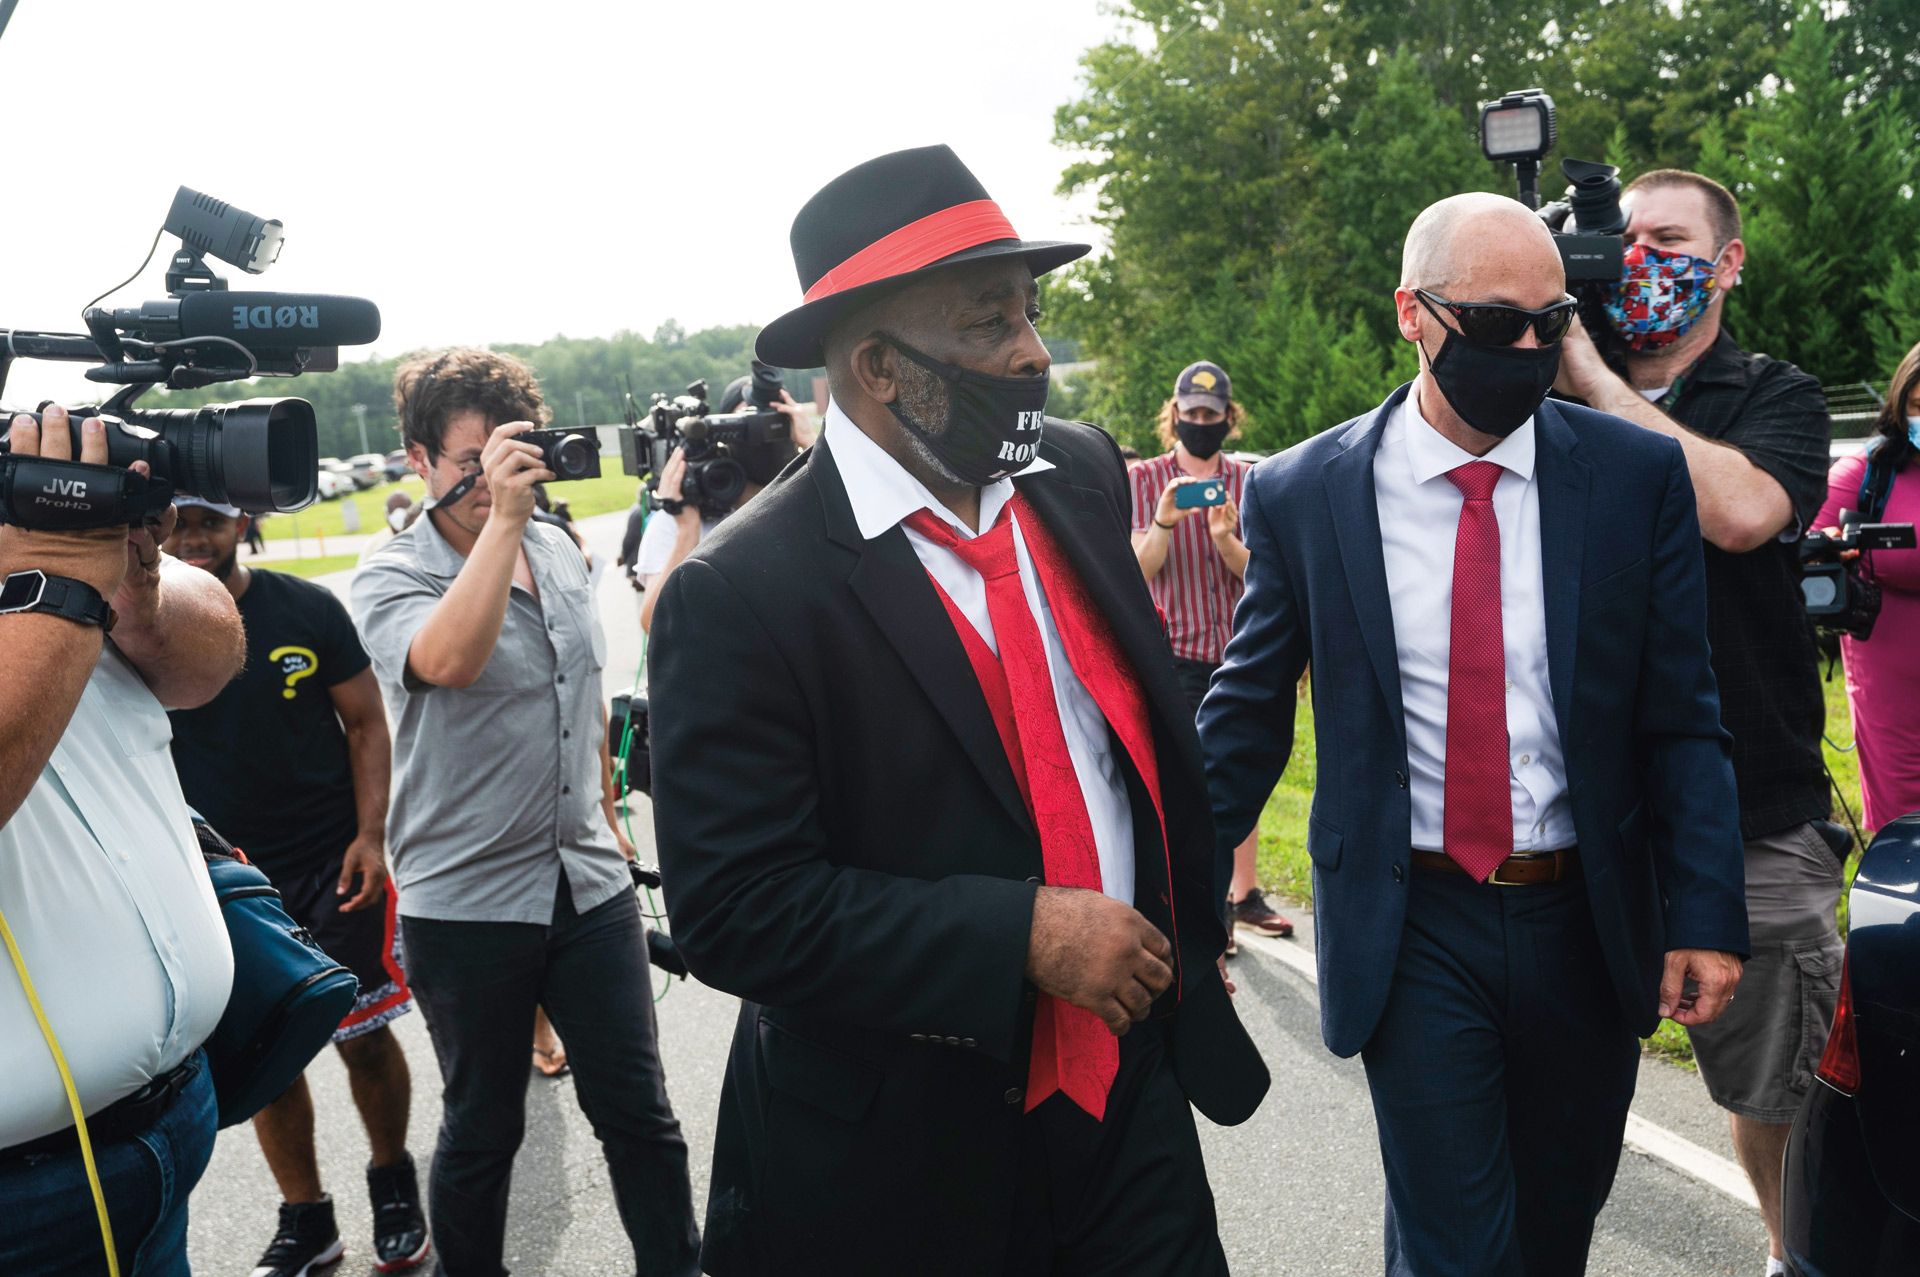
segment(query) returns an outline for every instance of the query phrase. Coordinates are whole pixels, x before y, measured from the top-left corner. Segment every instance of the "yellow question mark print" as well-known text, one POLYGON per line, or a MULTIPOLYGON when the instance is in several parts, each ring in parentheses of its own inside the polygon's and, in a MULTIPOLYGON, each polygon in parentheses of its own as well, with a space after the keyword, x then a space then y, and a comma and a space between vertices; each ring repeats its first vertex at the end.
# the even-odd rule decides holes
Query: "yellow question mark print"
POLYGON ((317 668, 317 657, 311 650, 296 646, 283 646, 270 651, 268 659, 280 665, 286 677, 286 686, 282 694, 286 699, 293 699, 296 695, 294 684, 299 680, 313 674, 317 668))

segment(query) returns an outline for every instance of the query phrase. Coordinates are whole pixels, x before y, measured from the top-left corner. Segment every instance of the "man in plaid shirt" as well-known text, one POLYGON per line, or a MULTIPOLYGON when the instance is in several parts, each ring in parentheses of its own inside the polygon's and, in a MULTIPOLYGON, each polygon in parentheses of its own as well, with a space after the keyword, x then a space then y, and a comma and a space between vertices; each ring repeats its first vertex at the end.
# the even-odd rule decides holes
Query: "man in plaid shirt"
MULTIPOLYGON (((1238 504, 1249 465, 1220 451, 1236 433, 1244 412, 1231 398, 1229 376, 1215 363, 1200 360, 1183 370, 1161 412, 1157 432, 1167 452, 1129 468, 1133 499, 1132 544, 1155 603, 1165 616, 1178 674, 1196 714, 1232 631, 1233 610, 1240 597, 1249 552, 1239 536, 1238 504), (1223 499, 1211 504, 1179 505, 1176 497, 1182 485, 1217 483, 1224 486, 1223 499)), ((1229 953, 1238 926, 1269 936, 1290 936, 1294 926, 1266 904, 1255 880, 1257 831, 1236 848, 1228 901, 1229 953)))

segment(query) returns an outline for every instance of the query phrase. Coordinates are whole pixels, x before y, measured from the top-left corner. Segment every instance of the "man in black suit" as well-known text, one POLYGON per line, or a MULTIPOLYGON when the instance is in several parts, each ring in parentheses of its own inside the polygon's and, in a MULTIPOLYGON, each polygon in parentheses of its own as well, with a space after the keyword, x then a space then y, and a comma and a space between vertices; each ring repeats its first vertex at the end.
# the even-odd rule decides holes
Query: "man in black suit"
POLYGON ((1189 1102, 1218 1123, 1245 1120, 1268 1082, 1215 965, 1226 944, 1213 893, 1212 828, 1198 748, 1165 639, 1129 550, 1125 469, 1111 438, 1085 425, 1043 419, 1049 357, 1034 331, 1036 276, 1084 253, 1085 245, 1023 242, 950 149, 931 147, 881 157, 838 177, 802 208, 791 235, 806 302, 762 331, 759 356, 781 367, 827 366, 833 394, 823 441, 713 535, 668 579, 655 615, 650 671, 656 832, 675 935, 697 976, 744 999, 720 1110, 703 1264, 711 1273, 1214 1274, 1226 1271, 1189 1102))

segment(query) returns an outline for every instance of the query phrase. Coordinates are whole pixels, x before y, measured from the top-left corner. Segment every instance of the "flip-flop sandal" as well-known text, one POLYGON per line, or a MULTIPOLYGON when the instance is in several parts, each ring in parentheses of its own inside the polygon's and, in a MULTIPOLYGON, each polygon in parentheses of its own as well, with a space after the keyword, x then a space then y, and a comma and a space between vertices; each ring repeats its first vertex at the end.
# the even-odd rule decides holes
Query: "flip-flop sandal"
POLYGON ((537 1048, 533 1048, 533 1055, 537 1058, 534 1067, 542 1076, 556 1079, 568 1076, 571 1071, 570 1065, 563 1060, 557 1068, 549 1069, 541 1065, 538 1061, 543 1060, 550 1062, 554 1059, 554 1053, 537 1048))

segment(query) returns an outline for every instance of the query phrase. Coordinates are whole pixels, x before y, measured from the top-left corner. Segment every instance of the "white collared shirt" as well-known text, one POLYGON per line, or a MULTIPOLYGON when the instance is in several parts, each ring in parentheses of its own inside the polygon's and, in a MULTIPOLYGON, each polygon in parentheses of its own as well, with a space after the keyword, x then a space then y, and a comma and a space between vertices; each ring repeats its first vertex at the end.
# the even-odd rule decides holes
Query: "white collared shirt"
MULTIPOLYGON (((1063 731, 1095 838, 1104 894, 1129 905, 1133 904, 1135 873, 1132 816, 1124 780, 1112 755, 1108 723, 1067 659, 1017 520, 1014 516, 1014 540, 1021 582, 1042 638, 1063 731)), ((967 540, 976 535, 830 401, 824 427, 862 538, 872 541, 917 510, 926 508, 967 540)), ((921 563, 997 656, 999 651, 988 609, 985 579, 954 552, 905 527, 904 532, 921 563)), ((1010 478, 980 488, 980 528, 990 529, 1015 491, 1010 478)), ((1038 458, 1020 473, 1030 474, 1054 468, 1038 458)))
POLYGON ((1549 682, 1534 419, 1529 420, 1481 458, 1474 457, 1434 430, 1419 412, 1416 387, 1387 419, 1374 461, 1374 480, 1396 644, 1409 756, 1413 848, 1444 851, 1444 771, 1454 552, 1463 497, 1445 473, 1477 458, 1503 467, 1491 500, 1499 527, 1507 724, 1515 852, 1554 850, 1575 845, 1565 766, 1549 682))
MULTIPOLYGON (((234 969, 228 936, 191 824, 169 749, 171 727, 165 712, 129 662, 108 641, 52 758, 23 803, 0 829, 0 902, 87 1113, 93 1114, 181 1063, 211 1035, 227 1004, 234 969)), ((62 1082, 10 960, 0 959, 0 1148, 21 1143, 74 1125, 62 1082)))

